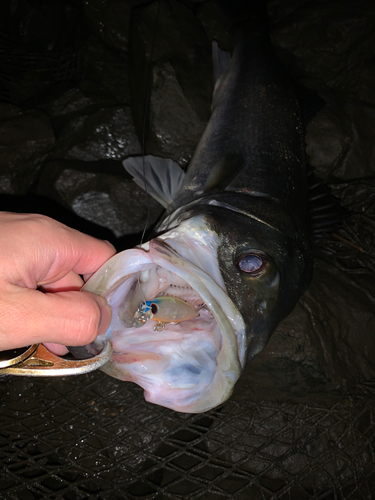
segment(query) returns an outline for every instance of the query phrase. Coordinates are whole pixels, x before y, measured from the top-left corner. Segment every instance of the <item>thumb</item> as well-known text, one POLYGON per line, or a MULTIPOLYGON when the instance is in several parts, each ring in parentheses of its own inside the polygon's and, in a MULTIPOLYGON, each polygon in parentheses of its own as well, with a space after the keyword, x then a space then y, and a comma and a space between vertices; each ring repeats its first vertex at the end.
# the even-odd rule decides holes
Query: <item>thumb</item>
POLYGON ((45 323, 46 336, 48 327, 48 341, 55 342, 66 345, 79 346, 85 345, 95 340, 97 336, 105 332, 109 327, 112 315, 112 310, 104 297, 85 291, 67 291, 63 292, 49 293, 44 294, 47 302, 48 311, 50 311, 50 320, 49 325, 53 324, 52 328, 45 323))
POLYGON ((12 303, 8 302, 3 310, 4 326, 4 331, 0 332, 3 349, 26 346, 35 343, 50 342, 65 345, 79 346, 87 344, 95 340, 98 335, 105 332, 110 323, 112 311, 105 298, 85 291, 66 291, 51 293, 43 293, 37 290, 16 287, 12 303))

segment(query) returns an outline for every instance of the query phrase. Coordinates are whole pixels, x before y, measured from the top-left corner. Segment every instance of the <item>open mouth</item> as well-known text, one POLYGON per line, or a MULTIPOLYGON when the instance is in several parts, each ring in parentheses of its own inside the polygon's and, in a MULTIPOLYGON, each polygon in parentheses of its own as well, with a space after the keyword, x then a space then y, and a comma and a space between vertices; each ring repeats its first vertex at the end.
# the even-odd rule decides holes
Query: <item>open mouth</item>
POLYGON ((169 243, 156 238, 146 245, 144 249, 137 248, 123 252, 114 257, 89 280, 83 289, 104 295, 112 307, 113 317, 109 330, 95 341, 98 346, 106 338, 111 340, 114 351, 111 360, 102 369, 108 374, 122 380, 132 381, 144 388, 146 400, 181 412, 203 412, 223 402, 229 397, 240 374, 245 355, 244 326, 241 316, 225 292, 207 273, 175 251, 169 243))

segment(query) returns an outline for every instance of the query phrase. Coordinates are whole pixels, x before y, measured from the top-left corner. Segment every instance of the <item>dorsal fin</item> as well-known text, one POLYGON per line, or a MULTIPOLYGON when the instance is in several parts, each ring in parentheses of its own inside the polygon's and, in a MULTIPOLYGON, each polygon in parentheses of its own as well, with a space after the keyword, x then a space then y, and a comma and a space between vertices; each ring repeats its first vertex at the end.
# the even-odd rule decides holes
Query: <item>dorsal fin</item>
POLYGON ((213 68, 214 72, 215 82, 217 82, 224 73, 226 73, 230 66, 231 60, 231 52, 227 51, 220 48, 216 40, 214 40, 212 44, 212 52, 213 68))
POLYGON ((151 155, 135 157, 129 157, 123 161, 123 165, 127 172, 132 176, 135 183, 143 189, 145 189, 145 183, 147 192, 163 206, 166 208, 175 198, 181 186, 184 179, 185 173, 177 163, 170 159, 159 158, 151 155))
POLYGON ((219 47, 217 42, 215 40, 212 44, 212 54, 214 75, 215 79, 215 83, 213 93, 213 97, 211 107, 211 109, 214 109, 216 104, 216 99, 222 82, 230 67, 232 58, 230 52, 224 50, 219 47))

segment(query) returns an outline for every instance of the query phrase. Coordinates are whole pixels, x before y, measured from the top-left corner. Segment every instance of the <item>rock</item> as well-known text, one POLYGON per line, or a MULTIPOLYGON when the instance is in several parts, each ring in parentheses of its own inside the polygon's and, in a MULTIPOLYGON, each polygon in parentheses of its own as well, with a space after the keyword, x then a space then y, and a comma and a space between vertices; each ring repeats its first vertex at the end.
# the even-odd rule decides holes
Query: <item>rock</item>
POLYGON ((0 122, 6 120, 19 116, 22 114, 22 109, 10 103, 0 103, 0 122))
POLYGON ((153 90, 150 100, 150 109, 152 112, 152 122, 149 143, 150 147, 157 155, 174 159, 182 166, 186 167, 204 131, 205 123, 198 118, 197 114, 184 94, 178 81, 174 70, 170 63, 165 63, 154 69, 153 76, 153 90), (182 143, 181 137, 185 137, 182 143), (155 142, 151 142, 153 137, 155 142))
POLYGON ((1 167, 0 182, 0 192, 10 194, 25 194, 36 180, 43 163, 48 154, 55 142, 55 135, 48 118, 43 112, 36 110, 30 110, 22 113, 15 107, 11 107, 7 104, 1 105, 0 114, 9 118, 0 121, 0 163, 1 167))
POLYGON ((305 77, 319 78, 330 87, 335 87, 348 92, 354 92, 360 97, 359 91, 362 87, 359 77, 365 67, 370 67, 371 51, 375 41, 375 34, 373 30, 373 25, 375 18, 375 6, 370 2, 361 1, 356 5, 349 3, 343 3, 336 0, 331 2, 310 3, 302 6, 296 6, 295 10, 276 22, 273 26, 273 41, 279 47, 292 54, 295 62, 305 77), (355 86, 348 85, 355 80, 355 86))
POLYGON ((375 134, 375 114, 374 107, 358 101, 348 100, 344 109, 350 117, 350 123, 352 130, 352 140, 340 167, 335 171, 335 175, 339 178, 344 179, 352 179, 369 177, 375 175, 375 144, 374 140, 375 134))
POLYGON ((53 153, 53 158, 66 159, 76 159, 86 161, 91 161, 105 159, 123 159, 127 156, 141 154, 141 149, 138 140, 136 136, 129 106, 114 106, 116 107, 103 108, 91 115, 85 115, 74 118, 62 129, 57 146, 53 153))
POLYGON ((157 11, 157 2, 132 9, 131 29, 130 36, 132 41, 129 54, 131 69, 132 112, 139 138, 143 136, 143 121, 148 85, 152 83, 147 116, 146 139, 146 151, 158 155, 172 158, 183 166, 187 165, 209 117, 213 83, 213 77, 210 44, 202 26, 194 16, 192 10, 181 2, 164 3, 161 8, 155 43, 151 51, 157 11), (152 56, 152 72, 150 80, 148 76, 152 56))
POLYGON ((129 21, 131 8, 135 5, 147 2, 149 0, 113 0, 109 1, 97 0, 87 0, 84 5, 86 18, 89 20, 93 32, 100 36, 105 43, 114 48, 127 53, 128 47, 129 21))
POLYGON ((50 90, 22 104, 27 107, 37 108, 43 110, 50 118, 55 131, 59 133, 62 126, 75 117, 82 115, 86 115, 93 114, 101 108, 115 105, 116 101, 109 92, 101 87, 97 84, 88 80, 84 80, 74 85, 58 84, 49 89, 50 90))
POLYGON ((375 8, 371 2, 361 1, 355 5, 342 3, 337 1, 305 4, 304 0, 292 2, 286 10, 283 2, 273 1, 270 5, 271 20, 273 24, 272 40, 280 57, 297 79, 303 78, 306 85, 318 91, 326 101, 328 109, 318 115, 308 128, 306 140, 311 161, 321 176, 325 177, 332 176, 342 179, 366 177, 375 173, 373 158, 374 154, 373 136, 375 125, 374 104, 375 94, 374 87, 370 82, 374 81, 375 73, 372 61, 372 48, 375 42, 373 27, 375 20, 375 8))
POLYGON ((114 99, 119 103, 130 103, 129 78, 129 71, 127 54, 109 47, 97 36, 92 34, 80 48, 78 54, 80 60, 85 69, 85 78, 94 82, 110 92, 114 99))
POLYGON ((307 131, 305 140, 306 144, 306 152, 309 158, 309 163, 314 167, 316 175, 323 179, 326 179, 332 176, 341 177, 339 170, 342 166, 343 161, 352 141, 352 129, 347 125, 350 118, 346 115, 342 117, 345 112, 331 106, 326 106, 307 124, 307 131))
POLYGON ((159 204, 147 196, 145 192, 135 185, 118 162, 85 162, 63 161, 61 162, 51 162, 46 165, 38 190, 39 193, 61 201, 77 215, 89 221, 110 229, 117 238, 134 233, 139 233, 143 231, 147 218, 148 204, 150 207, 150 213, 149 226, 153 225, 160 216, 164 210, 159 204))

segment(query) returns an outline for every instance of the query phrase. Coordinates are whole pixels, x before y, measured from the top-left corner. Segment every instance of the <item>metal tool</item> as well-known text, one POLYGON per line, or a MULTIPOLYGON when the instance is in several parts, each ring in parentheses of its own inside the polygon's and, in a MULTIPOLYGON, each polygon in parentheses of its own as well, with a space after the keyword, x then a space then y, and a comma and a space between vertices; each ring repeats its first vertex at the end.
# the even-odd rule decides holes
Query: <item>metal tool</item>
POLYGON ((35 344, 26 348, 0 352, 0 375, 7 374, 11 375, 32 376, 58 376, 77 375, 87 373, 98 369, 108 362, 111 356, 113 349, 110 341, 105 341, 102 351, 97 355, 91 358, 82 360, 74 359, 67 359, 54 355, 45 347, 41 344, 35 344))

